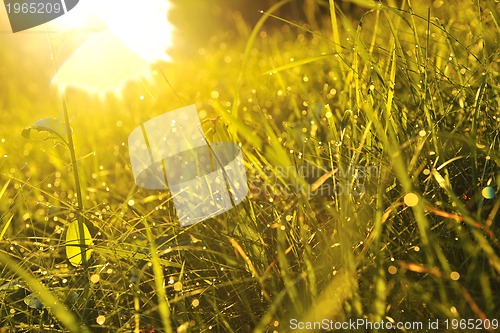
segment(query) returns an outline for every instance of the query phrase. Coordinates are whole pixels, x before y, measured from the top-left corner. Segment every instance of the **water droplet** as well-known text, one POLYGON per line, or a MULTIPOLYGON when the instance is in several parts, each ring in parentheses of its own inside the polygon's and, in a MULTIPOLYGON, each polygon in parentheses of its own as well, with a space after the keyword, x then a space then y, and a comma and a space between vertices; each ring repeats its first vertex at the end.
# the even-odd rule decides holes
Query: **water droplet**
POLYGON ((493 187, 485 187, 482 191, 482 196, 486 199, 493 199, 495 196, 495 192, 493 187))
POLYGON ((99 282, 100 280, 100 276, 97 274, 95 274, 91 276, 90 281, 95 284, 99 282))
POLYGON ((103 325, 105 323, 106 319, 106 317, 102 315, 100 315, 96 318, 96 322, 100 325, 103 325))
POLYGON ((404 201, 407 206, 411 207, 416 206, 419 200, 418 196, 414 193, 410 192, 411 193, 406 194, 404 198, 404 201))
POLYGON ((456 281, 460 279, 460 274, 457 272, 455 271, 450 274, 450 278, 455 281, 456 281))
POLYGON ((181 291, 183 287, 182 283, 181 282, 177 282, 173 284, 175 285, 173 286, 175 291, 181 291))
POLYGON ((215 91, 212 91, 210 95, 212 99, 218 99, 220 95, 218 91, 214 90, 215 91))
POLYGON ((480 143, 476 143, 476 147, 480 149, 482 149, 486 147, 486 145, 480 143))

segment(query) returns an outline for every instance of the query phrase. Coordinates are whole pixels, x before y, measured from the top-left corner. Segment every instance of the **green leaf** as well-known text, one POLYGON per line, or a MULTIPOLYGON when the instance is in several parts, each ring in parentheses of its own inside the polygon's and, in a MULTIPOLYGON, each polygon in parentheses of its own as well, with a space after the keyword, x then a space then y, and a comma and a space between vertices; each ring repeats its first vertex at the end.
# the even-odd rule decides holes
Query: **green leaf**
POLYGON ((57 139, 68 145, 67 141, 68 135, 65 124, 61 121, 61 117, 57 118, 48 118, 39 120, 32 125, 26 128, 22 131, 22 135, 27 138, 35 140, 39 140, 44 141, 53 139, 57 139), (40 134, 49 134, 42 137, 41 138, 40 134), (34 134, 33 131, 38 132, 38 135, 34 134))
POLYGON ((89 231, 85 224, 83 224, 84 240, 85 248, 80 247, 80 234, 79 225, 77 219, 69 224, 66 233, 66 254, 68 259, 72 265, 76 267, 82 264, 82 254, 86 255, 87 262, 89 260, 92 253, 92 249, 88 248, 93 244, 91 236, 89 231))

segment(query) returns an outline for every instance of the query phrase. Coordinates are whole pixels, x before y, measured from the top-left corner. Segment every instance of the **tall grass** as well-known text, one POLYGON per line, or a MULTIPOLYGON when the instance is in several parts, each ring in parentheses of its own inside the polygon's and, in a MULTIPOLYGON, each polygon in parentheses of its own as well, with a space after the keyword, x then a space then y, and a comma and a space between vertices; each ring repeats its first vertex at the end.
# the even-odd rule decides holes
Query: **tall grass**
MULTIPOLYGON (((76 91, 67 96, 80 170, 83 205, 77 205, 68 151, 52 142, 21 141, 20 130, 41 117, 60 113, 56 96, 41 98, 42 88, 27 91, 16 76, 8 79, 0 96, 2 121, 0 151, 7 156, 0 160, 0 263, 0 331, 25 332, 83 330, 71 324, 77 321, 93 332, 291 332, 290 321, 355 320, 426 323, 438 319, 499 319, 499 304, 495 293, 500 287, 500 265, 498 236, 499 130, 499 88, 498 5, 493 1, 431 3, 429 9, 413 1, 359 2, 366 14, 352 18, 341 11, 336 0, 320 4, 331 10, 329 16, 318 20, 315 30, 290 18, 274 16, 274 10, 289 4, 284 0, 269 10, 247 36, 244 28, 236 41, 215 35, 210 46, 200 50, 200 58, 158 65, 158 73, 166 73, 168 84, 160 74, 155 84, 130 84, 120 99, 97 100, 76 91), (189 102, 196 102, 208 140, 239 142, 244 154, 251 195, 241 205, 213 219, 183 229, 179 228, 169 193, 135 188, 128 162, 126 135, 142 121, 189 102), (88 267, 72 268, 64 256, 64 229, 81 208, 95 241, 88 267)), ((9 67, 8 50, 1 55, 9 67)))

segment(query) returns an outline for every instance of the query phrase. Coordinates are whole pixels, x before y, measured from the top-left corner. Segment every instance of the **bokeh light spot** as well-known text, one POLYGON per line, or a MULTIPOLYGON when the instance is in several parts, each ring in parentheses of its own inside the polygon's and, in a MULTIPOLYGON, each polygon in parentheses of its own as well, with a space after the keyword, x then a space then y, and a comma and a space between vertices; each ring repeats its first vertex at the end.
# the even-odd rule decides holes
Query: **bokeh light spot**
POLYGON ((95 274, 91 276, 90 281, 95 284, 99 282, 100 280, 100 276, 97 274, 95 274))
POLYGON ((175 291, 181 291, 183 287, 182 283, 181 282, 177 282, 173 284, 175 285, 173 286, 175 291))
POLYGON ((100 315, 96 318, 96 322, 100 325, 103 325, 105 323, 106 319, 106 317, 102 315, 100 315))
POLYGON ((493 187, 485 187, 484 189, 483 187, 482 193, 481 191, 483 197, 486 199, 493 199, 495 196, 495 192, 493 187))
POLYGON ((404 198, 404 202, 407 206, 412 207, 417 205, 419 200, 418 196, 414 193, 410 192, 411 193, 406 194, 404 198))

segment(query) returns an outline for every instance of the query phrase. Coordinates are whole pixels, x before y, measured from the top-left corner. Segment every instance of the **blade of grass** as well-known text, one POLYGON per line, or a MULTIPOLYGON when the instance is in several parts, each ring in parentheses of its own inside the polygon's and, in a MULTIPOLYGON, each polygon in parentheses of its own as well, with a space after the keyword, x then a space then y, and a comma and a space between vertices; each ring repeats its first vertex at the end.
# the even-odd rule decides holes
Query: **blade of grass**
POLYGON ((7 255, 1 252, 0 253, 0 262, 4 264, 8 269, 25 281, 30 288, 32 292, 36 294, 45 307, 50 310, 62 325, 69 331, 75 333, 88 333, 92 332, 85 326, 82 326, 76 316, 70 311, 66 307, 61 301, 34 276, 28 271, 24 269, 7 255))
POLYGON ((150 228, 146 218, 144 218, 143 222, 146 228, 147 237, 150 244, 150 248, 151 260, 153 268, 155 289, 156 291, 158 303, 158 309, 161 319, 165 333, 173 333, 172 327, 170 307, 166 293, 164 284, 165 280, 163 273, 163 268, 158 255, 154 239, 150 228))

